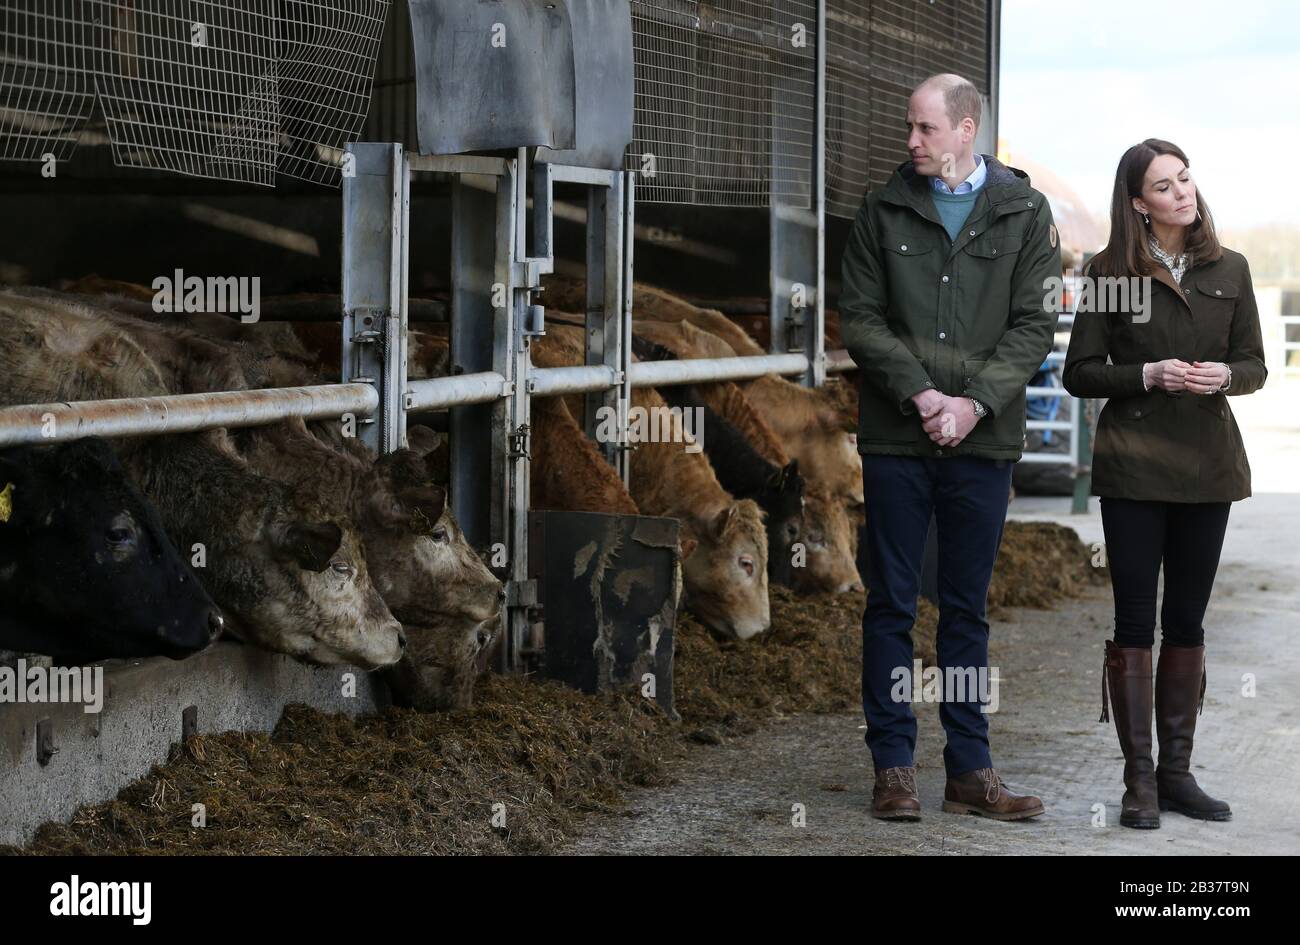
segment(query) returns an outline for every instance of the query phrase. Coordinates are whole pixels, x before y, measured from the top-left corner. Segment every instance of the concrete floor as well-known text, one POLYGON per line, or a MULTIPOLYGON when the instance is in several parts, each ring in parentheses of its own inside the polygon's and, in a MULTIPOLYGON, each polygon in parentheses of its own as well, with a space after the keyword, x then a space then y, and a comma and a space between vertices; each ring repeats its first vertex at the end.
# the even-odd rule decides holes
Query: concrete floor
MULTIPOLYGON (((1255 496, 1234 505, 1213 598, 1206 617, 1208 686, 1192 767, 1207 791, 1233 804, 1233 821, 1209 824, 1166 813, 1159 831, 1135 831, 1117 826, 1123 764, 1112 724, 1099 724, 1102 647, 1113 625, 1110 592, 1104 588, 1053 611, 1015 610, 992 622, 991 662, 1000 668, 1002 709, 990 720, 995 761, 1010 787, 1042 796, 1048 813, 1030 822, 1006 824, 942 812, 942 735, 936 705, 919 704, 918 780, 925 818, 919 823, 884 823, 869 816, 871 775, 860 715, 790 716, 730 745, 693 749, 671 788, 635 792, 622 816, 594 818, 566 853, 923 853, 990 854, 1048 853, 1137 855, 1300 853, 1300 821, 1288 791, 1300 779, 1300 655, 1295 632, 1300 608, 1300 383, 1277 384, 1251 397, 1232 399, 1251 459, 1255 496), (792 825, 793 806, 802 804, 807 826, 792 825)), ((1095 498, 1086 516, 1069 515, 1069 499, 1025 498, 1013 503, 1012 518, 1061 521, 1075 528, 1086 542, 1101 541, 1102 528, 1095 498)))

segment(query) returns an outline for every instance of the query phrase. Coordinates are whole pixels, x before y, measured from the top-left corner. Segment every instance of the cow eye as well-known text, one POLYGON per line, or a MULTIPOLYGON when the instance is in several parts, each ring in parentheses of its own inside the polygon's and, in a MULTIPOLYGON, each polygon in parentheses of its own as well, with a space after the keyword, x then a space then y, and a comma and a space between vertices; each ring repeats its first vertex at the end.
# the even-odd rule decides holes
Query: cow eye
POLYGON ((755 569, 753 557, 747 554, 739 556, 738 561, 740 565, 747 575, 752 576, 755 569))
POLYGON ((106 538, 109 544, 115 548, 122 549, 133 547, 135 543, 135 534, 131 529, 120 526, 109 527, 106 533, 106 538))
POLYGON ((431 531, 431 536, 434 541, 440 543, 445 543, 448 539, 447 529, 443 526, 437 526, 431 531))
POLYGON ((824 544, 824 535, 820 532, 811 532, 808 537, 810 542, 817 545, 821 545, 824 544))
POLYGON ((330 566, 333 572, 341 575, 350 576, 354 573, 351 565, 344 561, 333 561, 330 566))

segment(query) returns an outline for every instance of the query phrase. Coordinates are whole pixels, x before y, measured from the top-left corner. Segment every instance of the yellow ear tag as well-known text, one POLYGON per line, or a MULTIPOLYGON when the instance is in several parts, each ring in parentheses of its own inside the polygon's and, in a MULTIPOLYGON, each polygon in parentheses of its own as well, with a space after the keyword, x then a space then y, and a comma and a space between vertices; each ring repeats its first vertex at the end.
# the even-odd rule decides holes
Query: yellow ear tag
POLYGON ((2 491, 0 489, 0 523, 7 522, 10 520, 13 510, 13 502, 12 497, 14 490, 14 483, 7 483, 2 491))

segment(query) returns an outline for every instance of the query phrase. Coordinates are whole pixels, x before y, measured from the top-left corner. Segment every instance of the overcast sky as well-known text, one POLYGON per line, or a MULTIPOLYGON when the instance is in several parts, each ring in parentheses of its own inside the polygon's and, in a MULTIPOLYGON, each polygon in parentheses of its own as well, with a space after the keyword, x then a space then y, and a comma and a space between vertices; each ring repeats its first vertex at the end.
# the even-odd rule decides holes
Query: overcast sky
POLYGON ((1245 227, 1268 223, 1300 224, 1300 183, 1295 176, 1300 150, 1300 2, 1277 0, 1089 0, 1081 4, 1054 0, 1003 0, 999 131, 1014 155, 1019 151, 1063 176, 1093 212, 1107 218, 1115 168, 1125 148, 1150 136, 1175 142, 1188 154, 1194 179, 1222 227, 1245 227))

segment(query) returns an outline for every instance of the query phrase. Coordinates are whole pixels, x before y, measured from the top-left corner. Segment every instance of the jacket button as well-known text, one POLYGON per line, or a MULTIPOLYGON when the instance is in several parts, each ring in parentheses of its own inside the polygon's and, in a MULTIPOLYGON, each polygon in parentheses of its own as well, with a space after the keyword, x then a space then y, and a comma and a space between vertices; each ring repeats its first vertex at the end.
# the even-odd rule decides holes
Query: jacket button
POLYGON ((949 282, 949 276, 945 274, 942 278, 942 282, 946 283, 949 282))
POLYGON ((938 456, 942 456, 943 452, 942 448, 936 448, 935 451, 935 455, 938 456))
POLYGON ((975 232, 974 230, 970 230, 969 233, 970 236, 975 236, 975 232))
POLYGON ((946 333, 941 331, 938 336, 941 340, 946 338, 946 333))
POLYGON ((1140 408, 1137 408, 1133 410, 1132 415, 1135 417, 1139 417, 1143 414, 1140 408))
POLYGON ((1215 292, 1216 296, 1221 296, 1222 294, 1222 290, 1220 290, 1216 289, 1215 292))
POLYGON ((901 244, 900 246, 900 250, 902 251, 906 251, 908 247, 907 246, 906 244, 901 244))
POLYGON ((1033 202, 1031 201, 1027 201, 1027 205, 1028 207, 1032 207, 1033 206, 1033 202))

